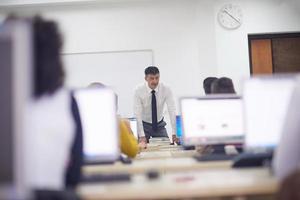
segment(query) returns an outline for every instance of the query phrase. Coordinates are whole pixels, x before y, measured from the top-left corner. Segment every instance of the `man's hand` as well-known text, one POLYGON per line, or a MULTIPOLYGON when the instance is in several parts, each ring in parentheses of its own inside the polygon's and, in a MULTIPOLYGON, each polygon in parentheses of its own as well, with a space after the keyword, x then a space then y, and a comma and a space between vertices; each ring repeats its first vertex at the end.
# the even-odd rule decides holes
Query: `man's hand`
POLYGON ((172 143, 176 144, 175 143, 178 145, 180 144, 179 138, 177 138, 177 137, 174 133, 172 136, 172 143))
POLYGON ((138 145, 140 149, 146 149, 147 147, 147 140, 145 136, 141 137, 139 139, 139 144, 138 145))

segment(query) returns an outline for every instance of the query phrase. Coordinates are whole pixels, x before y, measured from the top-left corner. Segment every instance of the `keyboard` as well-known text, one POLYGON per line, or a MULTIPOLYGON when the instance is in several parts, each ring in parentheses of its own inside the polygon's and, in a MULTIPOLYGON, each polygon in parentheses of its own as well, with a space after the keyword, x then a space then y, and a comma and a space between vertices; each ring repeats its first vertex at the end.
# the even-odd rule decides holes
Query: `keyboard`
POLYGON ((272 160, 273 156, 273 152, 267 152, 263 153, 243 153, 238 156, 233 160, 234 162, 232 167, 235 168, 252 167, 256 167, 267 166, 271 165, 272 160))
POLYGON ((221 161, 232 160, 238 155, 234 155, 230 154, 231 155, 225 154, 209 154, 205 155, 201 155, 195 156, 193 157, 198 161, 221 161))
POLYGON ((124 173, 120 173, 116 174, 100 174, 86 175, 82 177, 81 182, 86 183, 91 183, 108 182, 119 182, 130 181, 131 179, 131 178, 130 174, 124 173))

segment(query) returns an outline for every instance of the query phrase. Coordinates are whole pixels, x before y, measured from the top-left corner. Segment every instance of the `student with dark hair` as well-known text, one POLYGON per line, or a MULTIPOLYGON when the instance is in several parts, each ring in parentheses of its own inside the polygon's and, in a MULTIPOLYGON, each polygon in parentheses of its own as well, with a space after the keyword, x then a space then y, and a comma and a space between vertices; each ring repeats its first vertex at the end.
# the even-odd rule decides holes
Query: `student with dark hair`
POLYGON ((233 83, 231 79, 226 77, 222 77, 222 78, 217 79, 212 82, 211 87, 211 93, 216 94, 234 94, 236 93, 234 87, 233 83))
POLYGON ((56 23, 52 21, 46 21, 39 17, 35 17, 33 20, 33 27, 34 49, 34 91, 36 98, 38 98, 45 94, 51 95, 63 86, 64 79, 65 75, 60 57, 60 53, 62 46, 62 41, 61 36, 58 31, 58 28, 56 23))
MULTIPOLYGON (((204 86, 206 82, 206 84, 207 90, 211 92, 209 94, 236 94, 233 83, 231 79, 226 77, 217 78, 213 77, 208 77, 208 78, 204 80, 204 86), (210 85, 210 89, 209 87, 210 85)), ((221 144, 217 145, 215 145, 209 146, 213 152, 218 153, 225 153, 225 145, 221 144)), ((241 152, 242 151, 241 147, 236 147, 237 149, 237 151, 241 152)))
POLYGON ((45 20, 39 16, 32 19, 33 35, 34 61, 33 74, 34 84, 34 97, 28 106, 28 110, 30 114, 27 119, 28 125, 26 133, 30 137, 31 149, 29 153, 31 174, 28 181, 30 186, 37 189, 43 189, 60 190, 66 187, 75 187, 79 181, 81 173, 81 168, 83 157, 83 143, 81 123, 78 108, 75 100, 72 96, 70 91, 63 89, 64 78, 65 76, 60 55, 62 45, 62 41, 57 24, 53 21, 45 20))
POLYGON ((150 66, 145 69, 145 80, 146 82, 136 87, 134 97, 134 113, 137 120, 140 145, 142 148, 146 148, 150 137, 168 137, 168 135, 165 127, 166 125, 163 114, 164 106, 167 105, 173 132, 172 137, 172 142, 178 143, 178 139, 176 136, 176 109, 174 100, 173 95, 170 88, 163 84, 159 82, 160 77, 160 73, 158 68, 154 66, 150 66))
POLYGON ((213 77, 209 77, 205 78, 203 82, 203 86, 205 94, 211 94, 211 86, 213 82, 214 81, 218 79, 219 78, 213 77))

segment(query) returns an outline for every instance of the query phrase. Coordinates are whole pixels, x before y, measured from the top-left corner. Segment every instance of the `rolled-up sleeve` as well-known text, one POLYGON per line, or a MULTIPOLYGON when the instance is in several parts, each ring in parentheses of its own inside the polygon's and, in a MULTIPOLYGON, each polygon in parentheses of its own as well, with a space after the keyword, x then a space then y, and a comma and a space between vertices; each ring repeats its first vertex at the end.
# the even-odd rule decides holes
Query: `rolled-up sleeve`
POLYGON ((166 102, 169 114, 172 128, 172 134, 176 134, 176 108, 174 99, 172 91, 171 91, 168 87, 167 92, 166 102))

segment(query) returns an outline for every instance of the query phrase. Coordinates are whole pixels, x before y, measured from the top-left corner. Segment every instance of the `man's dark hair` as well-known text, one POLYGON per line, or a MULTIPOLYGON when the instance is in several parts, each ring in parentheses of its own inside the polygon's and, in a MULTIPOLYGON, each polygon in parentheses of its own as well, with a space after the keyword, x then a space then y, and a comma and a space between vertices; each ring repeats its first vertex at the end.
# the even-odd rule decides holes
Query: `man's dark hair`
POLYGON ((145 75, 150 75, 148 74, 154 75, 159 74, 159 69, 157 67, 153 66, 150 66, 146 68, 145 71, 145 75))
POLYGON ((65 76, 61 60, 60 54, 62 46, 62 40, 57 24, 53 21, 44 20, 43 18, 37 16, 33 18, 33 30, 34 52, 34 93, 35 97, 39 97, 45 94, 52 94, 63 85, 65 76))
POLYGON ((211 93, 214 94, 234 94, 236 93, 234 87, 233 83, 231 79, 226 77, 222 77, 214 81, 213 82, 211 86, 211 93))
POLYGON ((213 77, 208 77, 206 78, 205 78, 203 82, 203 87, 206 95, 207 94, 211 94, 211 86, 213 82, 214 81, 218 79, 219 78, 213 77))

